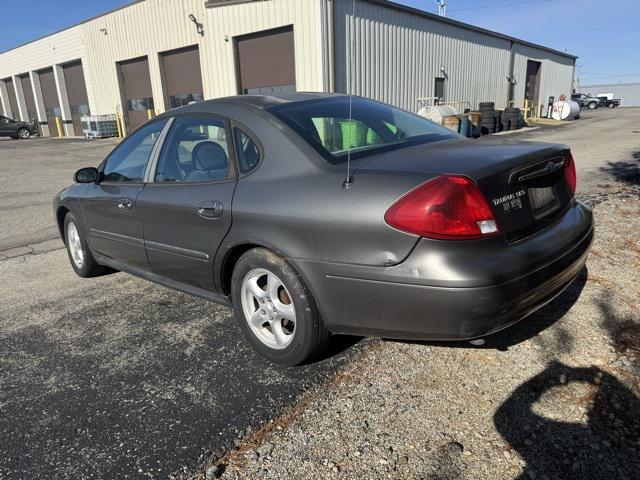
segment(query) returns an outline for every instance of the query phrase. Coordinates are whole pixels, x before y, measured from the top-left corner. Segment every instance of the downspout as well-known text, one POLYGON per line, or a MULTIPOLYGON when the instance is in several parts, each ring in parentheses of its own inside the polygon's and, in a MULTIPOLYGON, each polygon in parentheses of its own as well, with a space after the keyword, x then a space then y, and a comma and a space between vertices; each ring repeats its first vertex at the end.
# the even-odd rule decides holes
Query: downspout
POLYGON ((324 87, 327 92, 335 92, 335 42, 334 19, 334 0, 322 0, 323 32, 323 44, 324 82, 324 87))
POLYGON ((510 43, 510 53, 509 76, 509 81, 507 99, 507 107, 509 107, 514 98, 514 78, 515 58, 514 43, 512 40, 510 43))

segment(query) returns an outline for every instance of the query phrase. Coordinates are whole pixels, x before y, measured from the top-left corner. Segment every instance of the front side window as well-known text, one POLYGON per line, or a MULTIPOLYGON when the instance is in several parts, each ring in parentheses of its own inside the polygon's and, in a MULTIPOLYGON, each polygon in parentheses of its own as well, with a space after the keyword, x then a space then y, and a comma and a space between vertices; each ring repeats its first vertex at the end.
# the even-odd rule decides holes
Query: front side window
POLYGON ((336 164, 346 161, 349 150, 355 158, 370 155, 386 149, 400 148, 405 146, 458 138, 457 134, 420 116, 377 102, 359 97, 353 97, 351 106, 347 96, 288 103, 267 110, 292 128, 324 157, 332 163, 336 164))
POLYGON ((160 120, 147 125, 139 129, 127 138, 110 154, 105 163, 103 171, 103 181, 112 182, 139 182, 143 181, 145 168, 150 156, 152 149, 167 121, 168 120, 160 120))
POLYGON ((261 155, 259 148, 253 140, 241 130, 235 127, 234 131, 239 167, 241 173, 247 173, 254 169, 260 161, 261 155))
POLYGON ((0 124, 6 124, 11 123, 11 120, 5 117, 0 116, 0 124))
POLYGON ((204 117, 196 116, 194 117, 178 117, 175 121, 170 133, 165 142, 155 176, 155 182, 200 182, 219 181, 229 178, 229 160, 228 147, 225 124, 222 120, 204 117))

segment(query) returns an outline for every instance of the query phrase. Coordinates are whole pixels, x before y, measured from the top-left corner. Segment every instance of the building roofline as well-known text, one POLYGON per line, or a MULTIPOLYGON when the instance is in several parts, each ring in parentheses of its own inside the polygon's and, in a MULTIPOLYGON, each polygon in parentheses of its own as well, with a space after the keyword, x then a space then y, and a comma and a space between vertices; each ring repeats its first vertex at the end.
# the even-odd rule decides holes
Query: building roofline
POLYGON ((146 0, 129 0, 126 4, 116 7, 105 12, 91 17, 79 22, 55 31, 51 33, 44 35, 10 48, 4 51, 0 51, 0 55, 4 54, 42 40, 44 39, 72 29, 92 21, 129 7, 138 3, 144 2, 146 0))
MULTIPOLYGON (((575 60, 579 57, 537 44, 469 24, 448 18, 439 16, 420 9, 399 4, 389 0, 364 0, 364 1, 407 13, 416 15, 469 30, 489 35, 507 40, 512 42, 539 49, 575 60)), ((113 13, 127 8, 133 5, 144 2, 146 0, 130 0, 128 3, 92 17, 80 22, 27 42, 0 52, 1 55, 66 31, 113 13)), ((229 6, 235 2, 229 2, 229 6)), ((251 0, 244 0, 248 2, 251 0)))
POLYGON ((500 38, 516 43, 542 50, 572 59, 575 61, 578 57, 574 55, 541 45, 504 34, 472 25, 467 23, 434 14, 417 8, 399 4, 391 0, 363 0, 366 2, 382 6, 404 12, 424 17, 433 20, 470 30, 500 38))
POLYGON ((610 87, 631 86, 640 86, 640 82, 631 82, 627 83, 615 83, 593 84, 581 84, 580 89, 590 87, 588 88, 599 87, 610 87))

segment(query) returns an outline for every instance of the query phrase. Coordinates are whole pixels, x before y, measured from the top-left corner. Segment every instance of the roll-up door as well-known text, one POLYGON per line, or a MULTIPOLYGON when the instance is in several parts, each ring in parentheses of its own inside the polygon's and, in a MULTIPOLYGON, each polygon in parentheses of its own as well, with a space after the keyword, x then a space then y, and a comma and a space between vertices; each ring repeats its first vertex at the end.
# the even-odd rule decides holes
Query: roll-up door
POLYGON ((154 105, 147 57, 144 57, 117 63, 118 68, 121 90, 123 101, 123 107, 127 133, 130 133, 147 120, 154 110, 154 105))
POLYGON ((82 131, 81 116, 90 114, 86 87, 82 64, 80 60, 63 66, 63 69, 69 103, 75 135, 81 135, 82 131))
POLYGON ((15 91, 13 80, 10 77, 5 79, 4 80, 7 92, 9 99, 9 106, 11 110, 11 117, 16 120, 21 120, 16 96, 15 91))
POLYGON ((59 136, 56 120, 55 120, 58 116, 62 122, 61 111, 58 98, 54 74, 52 68, 50 68, 39 72, 38 71, 42 94, 50 136, 59 136))
POLYGON ((166 109, 176 108, 185 105, 203 100, 203 91, 199 50, 197 46, 161 53, 161 62, 163 73, 163 80, 166 109))
POLYGON ((239 68, 238 77, 239 90, 241 94, 253 94, 291 92, 296 90, 295 79, 295 53, 293 31, 293 26, 256 33, 235 38, 237 62, 239 68))
POLYGON ((27 121, 38 120, 36 105, 33 92, 31 80, 29 74, 24 74, 19 77, 22 87, 24 97, 27 109, 27 121))

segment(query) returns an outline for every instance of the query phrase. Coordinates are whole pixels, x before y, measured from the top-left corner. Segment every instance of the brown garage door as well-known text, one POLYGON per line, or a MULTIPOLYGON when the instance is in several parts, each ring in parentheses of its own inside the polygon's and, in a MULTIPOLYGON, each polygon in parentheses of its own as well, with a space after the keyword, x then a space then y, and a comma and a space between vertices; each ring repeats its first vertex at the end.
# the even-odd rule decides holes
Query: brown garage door
POLYGON ((126 127, 127 133, 130 133, 143 123, 149 119, 149 110, 154 110, 154 105, 147 57, 144 57, 117 63, 118 68, 126 127))
POLYGON ((50 135, 55 137, 59 136, 57 125, 55 120, 58 116, 62 122, 61 110, 58 99, 53 69, 49 68, 38 72, 40 81, 42 94, 50 135))
POLYGON ((27 121, 37 120, 37 111, 34 97, 33 92, 31 80, 29 74, 24 74, 19 77, 22 87, 24 97, 27 109, 27 121))
POLYGON ((63 69, 67 92, 75 135, 81 135, 82 131, 81 116, 90 114, 87 93, 82 64, 80 60, 63 66, 63 69))
POLYGON ((163 80, 165 101, 165 105, 167 109, 175 108, 195 102, 203 101, 203 91, 199 51, 198 46, 194 46, 178 50, 167 52, 161 54, 161 62, 163 73, 163 80))
POLYGON ((239 93, 246 94, 275 93, 295 91, 295 55, 293 31, 293 26, 261 32, 235 38, 237 61, 239 68, 238 76, 239 93))
MULTIPOLYGON (((10 116, 14 119, 20 120, 20 116, 15 90, 13 81, 11 77, 4 79, 5 84, 7 91, 9 99, 9 106, 12 112, 10 116)), ((9 114, 9 112, 6 113, 9 114)))

